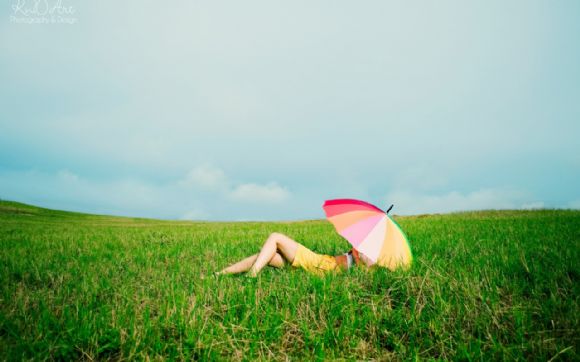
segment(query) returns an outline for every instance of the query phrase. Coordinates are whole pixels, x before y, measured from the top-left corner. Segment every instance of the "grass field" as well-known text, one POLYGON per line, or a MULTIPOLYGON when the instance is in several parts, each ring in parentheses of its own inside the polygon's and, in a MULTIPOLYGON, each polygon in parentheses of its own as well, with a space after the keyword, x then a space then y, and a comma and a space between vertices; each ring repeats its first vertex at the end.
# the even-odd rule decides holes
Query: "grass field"
POLYGON ((366 359, 541 360, 578 360, 579 333, 580 211, 562 210, 512 211, 489 211, 395 218, 408 235, 416 262, 408 272, 356 270, 320 278, 295 269, 267 269, 256 279, 233 276, 200 278, 256 251, 271 231, 282 232, 319 252, 333 254, 350 248, 327 221, 243 223, 197 223, 100 216, 49 210, 12 202, 0 201, 0 360, 42 359, 275 359, 366 359))

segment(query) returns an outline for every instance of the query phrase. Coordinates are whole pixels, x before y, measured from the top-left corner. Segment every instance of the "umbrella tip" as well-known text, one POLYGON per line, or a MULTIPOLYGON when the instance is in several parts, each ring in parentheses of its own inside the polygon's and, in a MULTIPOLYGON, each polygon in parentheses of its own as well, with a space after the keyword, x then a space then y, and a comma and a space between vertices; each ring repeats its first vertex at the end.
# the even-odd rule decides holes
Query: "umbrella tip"
POLYGON ((391 211, 394 206, 394 204, 391 204, 389 208, 387 209, 386 214, 387 214, 391 211))

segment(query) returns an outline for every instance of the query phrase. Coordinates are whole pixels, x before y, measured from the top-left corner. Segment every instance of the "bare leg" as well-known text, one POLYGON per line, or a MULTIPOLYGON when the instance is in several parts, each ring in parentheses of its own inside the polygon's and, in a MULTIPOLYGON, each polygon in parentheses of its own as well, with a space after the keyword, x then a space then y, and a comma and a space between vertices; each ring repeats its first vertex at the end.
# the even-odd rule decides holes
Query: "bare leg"
MULTIPOLYGON (((217 273, 218 275, 223 274, 233 274, 240 273, 248 271, 255 262, 255 261, 259 254, 255 254, 246 258, 228 267, 217 273)), ((285 264, 284 258, 278 253, 276 253, 269 262, 268 265, 279 268, 283 267, 285 264)))
POLYGON ((273 258, 275 254, 279 252, 289 263, 293 263, 298 245, 300 244, 290 238, 280 233, 272 233, 268 238, 264 244, 254 263, 248 272, 248 276, 255 277, 269 261, 273 258))

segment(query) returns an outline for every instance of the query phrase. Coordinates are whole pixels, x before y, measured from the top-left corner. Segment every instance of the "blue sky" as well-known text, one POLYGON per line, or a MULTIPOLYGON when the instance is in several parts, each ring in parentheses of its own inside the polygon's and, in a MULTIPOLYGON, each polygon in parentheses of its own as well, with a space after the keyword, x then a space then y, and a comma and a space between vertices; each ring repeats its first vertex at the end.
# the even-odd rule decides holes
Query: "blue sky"
POLYGON ((175 1, 170 4, 148 1, 60 1, 45 1, 49 8, 33 9, 33 1, 6 0, 0 7, 0 198, 54 208, 95 213, 177 219, 240 220, 285 220, 323 218, 323 200, 340 197, 361 198, 382 207, 394 202, 396 214, 417 214, 463 210, 548 207, 580 208, 580 1, 509 1, 367 1, 363 2, 175 1), (56 23, 29 23, 50 16, 58 18, 56 23))

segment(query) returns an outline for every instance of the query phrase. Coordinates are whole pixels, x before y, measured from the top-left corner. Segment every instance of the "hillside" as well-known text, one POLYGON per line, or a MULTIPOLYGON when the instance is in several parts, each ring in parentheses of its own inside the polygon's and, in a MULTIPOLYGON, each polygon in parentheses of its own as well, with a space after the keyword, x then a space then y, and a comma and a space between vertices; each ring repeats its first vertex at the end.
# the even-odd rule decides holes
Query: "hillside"
POLYGON ((580 210, 486 211, 395 218, 408 235, 415 260, 411 270, 394 272, 353 270, 320 278, 292 268, 266 270, 256 281, 237 276, 212 277, 210 273, 257 251, 270 232, 282 232, 318 252, 332 254, 344 252, 349 246, 326 221, 229 223, 168 221, 83 214, 48 209, 0 200, 0 360, 29 359, 258 359, 407 359, 426 358, 496 360, 578 360, 579 327, 580 210))

